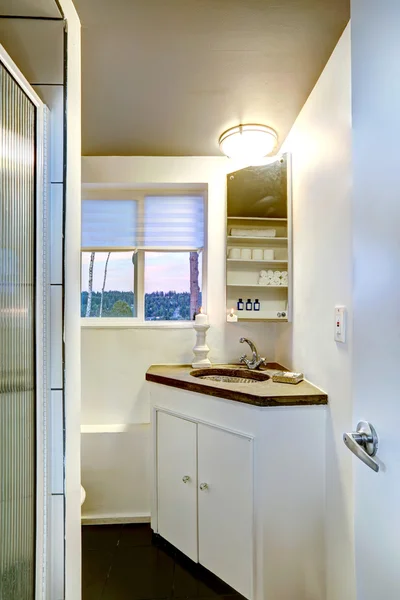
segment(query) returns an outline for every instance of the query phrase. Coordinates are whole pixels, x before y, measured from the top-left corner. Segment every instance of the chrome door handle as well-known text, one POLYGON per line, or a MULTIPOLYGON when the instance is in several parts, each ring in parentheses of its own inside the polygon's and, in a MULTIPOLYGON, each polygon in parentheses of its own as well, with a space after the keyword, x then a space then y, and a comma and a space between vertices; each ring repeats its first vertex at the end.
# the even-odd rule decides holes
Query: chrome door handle
POLYGON ((201 483, 200 486, 199 485, 201 491, 204 491, 208 489, 209 487, 207 483, 201 483))
POLYGON ((343 440, 346 446, 361 460, 375 472, 379 472, 379 465, 372 457, 376 455, 378 448, 378 436, 373 426, 369 423, 365 421, 360 421, 357 426, 356 432, 346 433, 343 434, 343 440))
POLYGON ((191 476, 186 475, 182 477, 183 484, 184 482, 185 484, 189 482, 191 478, 189 477, 191 476))

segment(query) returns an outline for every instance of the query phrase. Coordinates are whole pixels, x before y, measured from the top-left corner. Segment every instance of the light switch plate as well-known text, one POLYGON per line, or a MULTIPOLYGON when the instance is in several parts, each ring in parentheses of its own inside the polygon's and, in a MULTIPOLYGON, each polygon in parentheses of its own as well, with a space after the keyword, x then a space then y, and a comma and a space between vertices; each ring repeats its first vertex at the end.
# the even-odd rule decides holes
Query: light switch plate
POLYGON ((346 306, 335 306, 335 311, 334 334, 334 338, 336 342, 342 343, 346 342, 346 306))

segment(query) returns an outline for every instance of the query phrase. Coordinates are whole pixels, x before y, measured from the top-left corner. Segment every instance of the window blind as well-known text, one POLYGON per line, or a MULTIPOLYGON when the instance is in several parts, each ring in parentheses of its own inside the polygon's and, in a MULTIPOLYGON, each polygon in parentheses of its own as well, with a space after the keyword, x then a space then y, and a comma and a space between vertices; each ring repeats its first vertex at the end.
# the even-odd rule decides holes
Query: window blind
POLYGON ((195 250, 204 248, 204 198, 200 195, 184 195, 166 196, 146 195, 142 201, 118 200, 82 200, 82 247, 87 249, 96 248, 103 248, 134 247, 142 249, 166 250, 170 249, 195 250))
POLYGON ((145 196, 144 219, 142 241, 143 247, 166 248, 172 247, 197 249, 204 247, 204 200, 202 196, 145 196))
POLYGON ((112 248, 137 247, 137 201, 133 200, 82 200, 82 248, 92 249, 93 248, 102 248, 107 249, 112 248))

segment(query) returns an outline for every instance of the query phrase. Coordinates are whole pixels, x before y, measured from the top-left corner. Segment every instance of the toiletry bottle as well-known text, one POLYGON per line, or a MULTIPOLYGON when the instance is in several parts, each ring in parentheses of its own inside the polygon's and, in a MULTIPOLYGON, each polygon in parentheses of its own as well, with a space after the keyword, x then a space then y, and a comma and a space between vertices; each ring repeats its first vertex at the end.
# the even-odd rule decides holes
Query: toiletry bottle
POLYGON ((244 304, 242 298, 239 298, 238 302, 237 303, 237 310, 239 311, 243 311, 244 309, 244 304))
POLYGON ((254 303, 254 311, 260 311, 260 303, 258 299, 256 299, 254 303))
POLYGON ((253 307, 251 299, 248 299, 246 303, 246 309, 247 311, 251 311, 253 307))

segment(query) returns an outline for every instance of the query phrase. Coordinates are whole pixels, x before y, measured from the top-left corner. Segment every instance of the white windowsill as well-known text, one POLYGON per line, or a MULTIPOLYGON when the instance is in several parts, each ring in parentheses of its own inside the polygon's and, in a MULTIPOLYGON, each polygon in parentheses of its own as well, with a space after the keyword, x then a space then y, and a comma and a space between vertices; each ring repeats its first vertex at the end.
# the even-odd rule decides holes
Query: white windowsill
POLYGON ((112 329, 117 329, 121 328, 128 329, 140 329, 144 328, 149 329, 192 329, 195 321, 148 321, 144 322, 131 318, 97 318, 93 317, 91 318, 81 318, 81 328, 112 329))
POLYGON ((135 431, 137 427, 141 427, 144 423, 129 423, 125 424, 81 424, 81 434, 106 433, 126 433, 130 432, 135 431))

